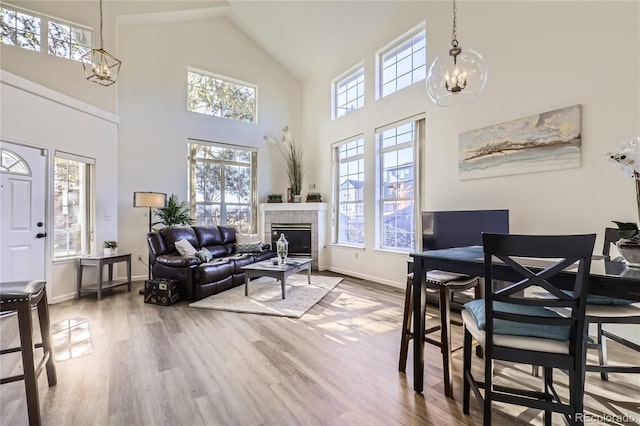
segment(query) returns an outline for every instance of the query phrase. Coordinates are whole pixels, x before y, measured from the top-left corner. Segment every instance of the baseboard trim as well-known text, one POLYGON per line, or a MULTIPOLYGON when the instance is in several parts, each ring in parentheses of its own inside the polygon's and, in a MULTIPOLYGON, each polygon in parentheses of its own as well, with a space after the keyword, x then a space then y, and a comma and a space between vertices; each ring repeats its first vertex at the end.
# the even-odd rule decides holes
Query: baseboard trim
MULTIPOLYGON (((334 267, 330 267, 326 270, 337 273, 358 278, 375 282, 381 284, 386 285, 391 287, 404 289, 406 286, 406 281, 397 282, 379 278, 381 277, 372 276, 365 274, 356 273, 352 271, 334 267)), ((406 277, 402 277, 403 279, 406 277)))

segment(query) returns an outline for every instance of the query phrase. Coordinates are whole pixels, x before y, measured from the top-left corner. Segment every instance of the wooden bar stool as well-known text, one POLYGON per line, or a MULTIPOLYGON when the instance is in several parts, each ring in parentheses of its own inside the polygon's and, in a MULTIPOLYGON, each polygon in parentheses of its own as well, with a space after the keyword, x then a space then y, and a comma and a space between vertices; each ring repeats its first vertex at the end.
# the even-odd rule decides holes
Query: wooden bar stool
POLYGON ((36 280, 32 281, 20 281, 0 283, 0 312, 17 312, 19 331, 21 346, 0 350, 0 355, 18 352, 22 353, 23 374, 8 377, 0 379, 0 385, 24 379, 26 394, 29 424, 33 426, 40 425, 39 399, 37 379, 42 370, 46 366, 49 387, 56 385, 57 379, 53 356, 48 307, 45 285, 45 281, 36 280), (33 344, 33 328, 31 311, 32 307, 37 307, 42 343, 33 344), (36 369, 34 359, 34 348, 43 348, 43 356, 36 369))
MULTIPOLYGON (((450 299, 453 292, 467 290, 476 286, 476 298, 481 297, 478 293, 479 288, 479 278, 444 271, 434 270, 428 272, 426 278, 426 285, 428 289, 437 290, 439 294, 439 305, 440 325, 425 328, 425 341, 441 348, 443 363, 444 389, 447 397, 453 397, 453 377, 451 368, 452 360, 452 353, 463 348, 461 346, 452 350, 451 345, 451 324, 462 326, 462 322, 450 318, 450 299), (440 341, 430 338, 428 334, 441 330, 440 341)), ((406 368, 409 341, 415 337, 411 330, 413 282, 413 273, 409 273, 407 277, 400 354, 399 371, 404 372, 406 368)))

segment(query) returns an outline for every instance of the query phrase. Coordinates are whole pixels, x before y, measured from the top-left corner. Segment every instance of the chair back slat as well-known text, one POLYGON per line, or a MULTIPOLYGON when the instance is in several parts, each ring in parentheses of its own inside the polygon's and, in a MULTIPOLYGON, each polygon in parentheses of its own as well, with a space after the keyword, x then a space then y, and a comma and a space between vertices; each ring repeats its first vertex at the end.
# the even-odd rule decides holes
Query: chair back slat
POLYGON ((572 352, 582 351, 582 340, 585 318, 586 294, 591 258, 595 241, 595 234, 581 235, 558 235, 550 236, 483 233, 483 240, 485 259, 485 304, 487 340, 488 350, 492 350, 495 319, 531 325, 536 324, 569 327, 569 340, 576 340, 570 346, 572 352), (506 266, 521 276, 520 280, 502 289, 494 289, 493 282, 494 268, 498 264, 502 267, 506 266), (559 313, 563 316, 547 316, 532 314, 526 307, 545 308, 559 313), (504 312, 494 309, 494 302, 501 302, 520 306, 520 308, 504 312), (525 265, 532 258, 545 259, 545 267, 531 267, 525 265), (562 274, 563 270, 577 262, 578 266, 576 275, 562 274))

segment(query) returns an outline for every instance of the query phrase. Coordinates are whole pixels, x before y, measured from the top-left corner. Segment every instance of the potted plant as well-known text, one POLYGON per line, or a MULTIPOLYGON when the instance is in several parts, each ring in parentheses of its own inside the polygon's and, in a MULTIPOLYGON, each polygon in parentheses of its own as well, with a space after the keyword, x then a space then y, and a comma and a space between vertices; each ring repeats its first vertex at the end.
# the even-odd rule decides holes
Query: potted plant
POLYGON ((302 151, 300 147, 296 145, 287 126, 282 129, 282 137, 279 141, 269 136, 265 136, 264 139, 276 145, 285 159, 285 165, 290 187, 294 202, 300 202, 301 200, 300 196, 304 174, 302 155, 302 151))
POLYGON ((172 194, 168 200, 165 207, 157 209, 155 213, 161 220, 153 223, 154 226, 160 224, 165 226, 186 225, 191 225, 195 223, 195 219, 191 218, 191 212, 186 202, 179 202, 176 195, 172 194))
POLYGON ((267 197, 268 203, 282 203, 282 194, 269 194, 267 197))
MULTIPOLYGON (((624 175, 633 179, 635 184, 636 194, 636 202, 640 218, 640 137, 636 137, 622 143, 618 152, 608 152, 607 155, 612 163, 620 168, 624 175)), ((618 234, 621 238, 617 243, 618 249, 629 265, 629 266, 640 267, 640 234, 636 223, 614 221, 618 227, 618 234)))
POLYGON ((640 267, 640 231, 636 223, 629 223, 613 221, 618 227, 618 235, 620 239, 616 244, 622 256, 630 266, 636 267, 640 267))
POLYGON ((117 253, 118 242, 113 240, 104 240, 103 243, 104 255, 107 256, 113 255, 117 253))
POLYGON ((318 192, 309 192, 306 197, 306 202, 321 202, 322 200, 322 194, 318 192))

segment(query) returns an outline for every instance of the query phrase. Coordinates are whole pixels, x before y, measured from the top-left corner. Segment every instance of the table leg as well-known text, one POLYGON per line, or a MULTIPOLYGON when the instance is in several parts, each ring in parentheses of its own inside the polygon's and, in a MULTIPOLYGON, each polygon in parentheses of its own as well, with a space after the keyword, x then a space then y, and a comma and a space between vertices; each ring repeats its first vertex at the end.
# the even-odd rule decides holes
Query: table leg
POLYGON ((307 268, 308 282, 308 284, 311 284, 311 279, 310 281, 311 273, 311 264, 310 262, 307 268))
POLYGON ((286 276, 284 273, 281 279, 282 297, 283 301, 285 298, 285 288, 286 276))
POLYGON ((100 300, 102 296, 102 292, 103 274, 103 269, 104 265, 102 261, 98 261, 97 280, 97 300, 100 300))
POLYGON ((438 289, 440 298, 439 304, 441 325, 441 350, 443 362, 443 372, 445 396, 452 398, 453 396, 453 379, 451 367, 452 363, 451 344, 451 339, 450 302, 450 292, 446 287, 438 289))
POLYGON ((247 270, 245 273, 245 296, 248 296, 248 283, 250 278, 249 277, 249 273, 247 270))
POLYGON ((81 296, 82 275, 82 268, 83 268, 80 258, 78 261, 77 280, 77 297, 80 298, 81 296))
POLYGON ((425 315, 426 305, 426 291, 425 270, 422 257, 415 257, 414 262, 413 306, 413 324, 414 336, 413 341, 414 357, 413 361, 414 379, 414 391, 421 394, 423 390, 424 370, 425 315))
POLYGON ((131 290, 132 281, 131 278, 131 257, 129 256, 126 262, 127 264, 127 270, 128 288, 128 292, 132 291, 131 290))
POLYGON ((113 263, 109 263, 108 266, 108 280, 111 281, 113 280, 113 263))

